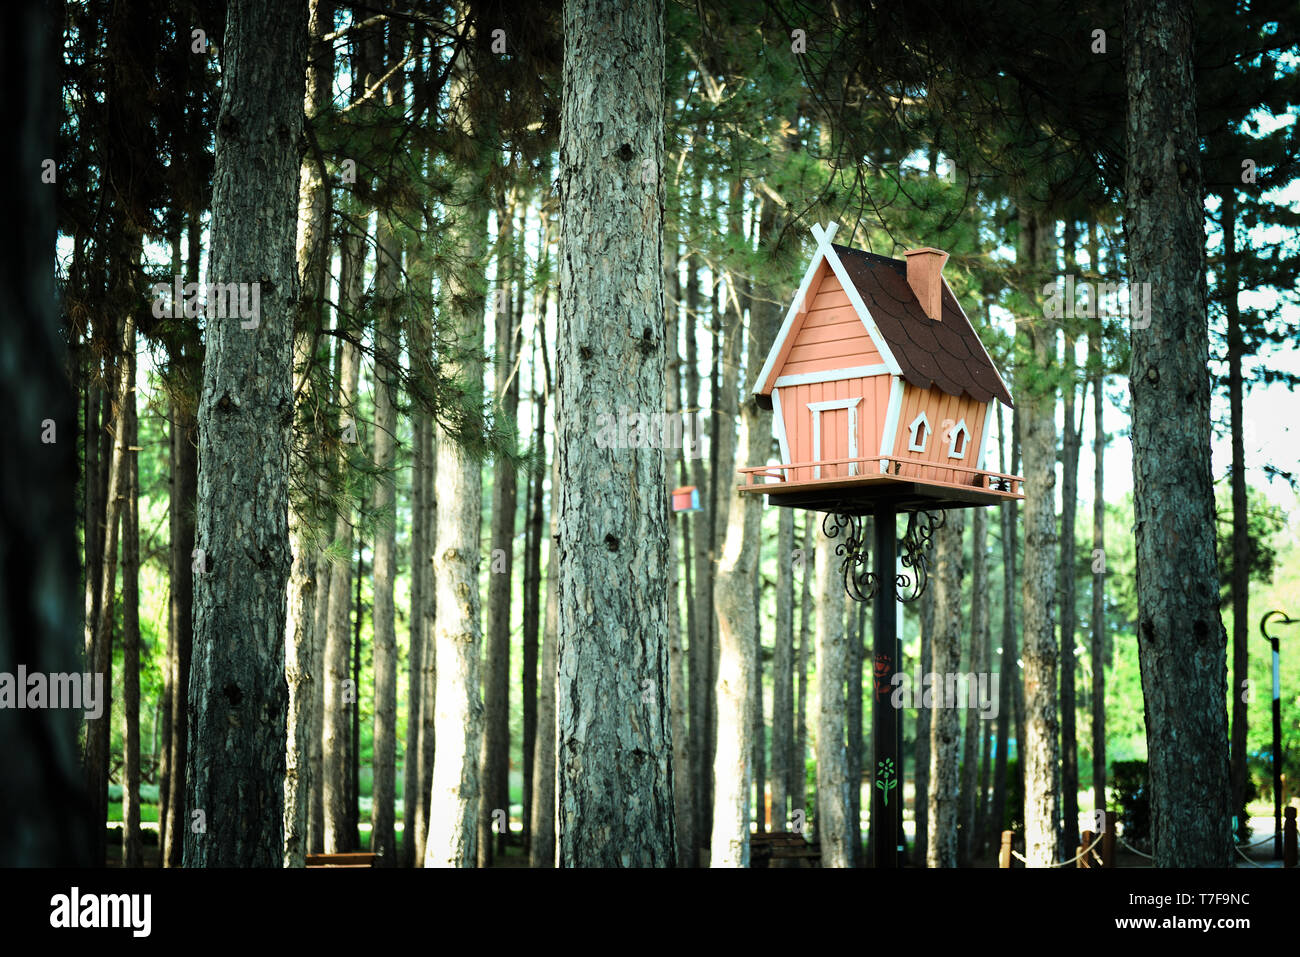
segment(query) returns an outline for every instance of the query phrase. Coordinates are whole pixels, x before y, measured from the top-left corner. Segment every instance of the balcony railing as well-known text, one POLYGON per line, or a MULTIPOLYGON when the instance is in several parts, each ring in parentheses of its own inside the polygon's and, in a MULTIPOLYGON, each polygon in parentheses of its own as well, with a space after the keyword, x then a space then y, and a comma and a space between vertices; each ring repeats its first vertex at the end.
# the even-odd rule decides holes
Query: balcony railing
POLYGON ((778 485, 813 485, 826 482, 849 483, 859 480, 878 480, 884 478, 919 481, 928 484, 962 488, 972 487, 1022 498, 1023 477, 989 470, 932 462, 905 455, 890 455, 815 461, 742 468, 737 471, 745 477, 741 490, 778 485), (961 473, 971 477, 968 482, 952 481, 937 477, 946 473, 961 473), (836 474, 827 474, 832 466, 844 466, 844 470, 836 469, 836 474), (848 465, 857 467, 855 474, 849 474, 848 465), (813 476, 816 469, 820 469, 820 476, 813 476), (808 477, 799 477, 800 471, 808 477))

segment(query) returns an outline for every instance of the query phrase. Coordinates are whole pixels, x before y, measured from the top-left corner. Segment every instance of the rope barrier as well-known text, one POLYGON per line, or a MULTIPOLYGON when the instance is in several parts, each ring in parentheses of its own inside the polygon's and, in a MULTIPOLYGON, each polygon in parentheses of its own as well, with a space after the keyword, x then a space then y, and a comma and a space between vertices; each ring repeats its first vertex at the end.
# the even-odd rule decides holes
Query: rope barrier
MULTIPOLYGON (((1099 865, 1103 865, 1102 858, 1096 854, 1094 849, 1101 840, 1103 835, 1099 833, 1087 848, 1083 848, 1072 858, 1063 862, 1047 865, 1052 868, 1064 867, 1076 862, 1082 857, 1089 854, 1099 865)), ((1147 860, 1154 860, 1154 856, 1143 852, 1129 844, 1121 838, 1117 837, 1118 842, 1131 852, 1147 860)), ((1250 865, 1258 868, 1262 866, 1246 855, 1242 849, 1243 845, 1234 845, 1234 850, 1250 865)), ((1012 849, 1011 855, 1025 865, 1029 866, 1026 857, 1012 849)), ((1271 835, 1259 841, 1243 846, 1247 848, 1258 846, 1274 839, 1271 835)))
POLYGON ((1243 853, 1240 847, 1233 846, 1238 854, 1252 866, 1258 868, 1263 867, 1243 853))
POLYGON ((1117 841, 1133 853, 1148 860, 1153 860, 1154 856, 1140 851, 1132 846, 1122 839, 1117 837, 1117 841))
MULTIPOLYGON (((1049 864, 1048 867, 1053 868, 1065 867, 1076 862, 1082 857, 1090 853, 1101 864, 1101 858, 1097 856, 1093 849, 1102 841, 1103 834, 1099 833, 1088 847, 1079 850, 1076 855, 1068 860, 1058 863, 1049 864)), ((1028 866, 1028 860, 1013 849, 1011 851, 1012 856, 1028 866)))
POLYGON ((1239 847, 1249 848, 1259 846, 1263 844, 1274 840, 1274 835, 1270 834, 1259 841, 1243 845, 1236 845, 1239 847))

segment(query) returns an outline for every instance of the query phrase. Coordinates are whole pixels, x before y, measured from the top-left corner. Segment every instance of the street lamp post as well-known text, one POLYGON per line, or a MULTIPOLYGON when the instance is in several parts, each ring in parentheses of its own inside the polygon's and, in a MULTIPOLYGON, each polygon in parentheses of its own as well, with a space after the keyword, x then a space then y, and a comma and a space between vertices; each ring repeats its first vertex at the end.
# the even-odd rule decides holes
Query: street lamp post
POLYGON ((1274 858, 1280 860, 1283 856, 1282 831, 1281 742, 1280 686, 1280 658, 1278 637, 1269 635, 1267 631, 1267 623, 1276 616, 1280 616, 1278 624, 1300 624, 1300 619, 1293 619, 1280 610, 1271 610, 1262 618, 1260 626, 1262 635, 1270 642, 1272 650, 1272 710, 1273 732, 1272 757, 1275 831, 1274 840, 1274 858))

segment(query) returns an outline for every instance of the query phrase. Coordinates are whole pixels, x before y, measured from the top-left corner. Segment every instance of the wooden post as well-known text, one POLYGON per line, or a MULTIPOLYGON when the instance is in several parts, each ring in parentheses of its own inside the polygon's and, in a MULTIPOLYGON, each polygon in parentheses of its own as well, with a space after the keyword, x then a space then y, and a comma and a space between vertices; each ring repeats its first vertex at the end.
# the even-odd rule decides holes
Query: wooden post
POLYGON ((1297 867, 1297 811, 1295 807, 1287 807, 1285 811, 1283 868, 1297 867))
POLYGON ((1102 843, 1102 868, 1113 868, 1115 864, 1115 852, 1116 838, 1115 815, 1109 812, 1104 812, 1104 829, 1102 843))
POLYGON ((1011 858, 1013 832, 1005 829, 1002 833, 999 855, 999 868, 1011 868, 1011 858))
POLYGON ((1080 855, 1076 863, 1076 868, 1092 868, 1091 857, 1093 852, 1092 845, 1094 838, 1093 832, 1088 830, 1084 830, 1081 835, 1082 844, 1076 849, 1076 854, 1080 855))

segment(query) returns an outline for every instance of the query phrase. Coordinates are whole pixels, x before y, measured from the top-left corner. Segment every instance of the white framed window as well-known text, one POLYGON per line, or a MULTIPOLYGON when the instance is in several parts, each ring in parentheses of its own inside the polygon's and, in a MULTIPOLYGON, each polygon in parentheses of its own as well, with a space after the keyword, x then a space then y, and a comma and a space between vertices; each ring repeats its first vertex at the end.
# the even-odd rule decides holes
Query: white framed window
POLYGON ((969 442, 969 430, 963 417, 949 432, 950 441, 948 457, 959 459, 964 458, 966 447, 969 442))
MULTIPOLYGON (((853 399, 834 400, 806 403, 812 415, 813 425, 813 461, 821 461, 821 412, 826 411, 843 409, 847 410, 848 428, 848 457, 855 460, 858 456, 858 424, 857 407, 861 400, 861 396, 853 399)), ((848 475, 859 475, 858 463, 854 462, 849 465, 848 475)), ((814 469, 814 479, 821 479, 821 467, 817 465, 814 469)))
POLYGON ((916 452, 924 452, 926 447, 931 429, 929 421, 923 410, 909 425, 910 438, 908 450, 916 452))

